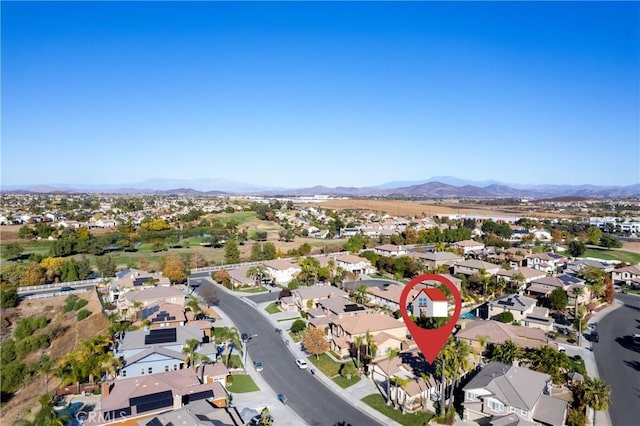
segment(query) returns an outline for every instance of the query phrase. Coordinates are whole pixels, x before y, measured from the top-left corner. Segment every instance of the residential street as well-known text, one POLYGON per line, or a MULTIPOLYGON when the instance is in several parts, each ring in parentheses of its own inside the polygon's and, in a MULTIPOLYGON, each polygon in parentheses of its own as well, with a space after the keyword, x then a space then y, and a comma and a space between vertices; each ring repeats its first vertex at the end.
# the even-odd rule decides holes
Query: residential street
POLYGON ((611 388, 612 394, 609 412, 612 424, 618 426, 634 425, 639 423, 640 415, 640 351, 633 349, 627 336, 640 332, 640 296, 624 294, 617 294, 616 300, 625 304, 607 314, 598 322, 597 328, 600 336, 600 342, 593 344, 595 357, 599 374, 611 388))
MULTIPOLYGON (((220 308, 242 333, 257 334, 248 344, 248 353, 251 359, 260 358, 265 370, 259 373, 275 394, 284 393, 288 399, 288 405, 309 425, 364 425, 383 424, 356 408, 349 402, 329 390, 318 378, 310 374, 309 370, 299 369, 295 363, 295 357, 281 336, 276 333, 274 325, 253 307, 248 300, 244 300, 216 286, 220 308)), ((291 418, 280 424, 296 424, 295 419, 291 418)), ((214 286, 209 280, 201 286, 214 286)))

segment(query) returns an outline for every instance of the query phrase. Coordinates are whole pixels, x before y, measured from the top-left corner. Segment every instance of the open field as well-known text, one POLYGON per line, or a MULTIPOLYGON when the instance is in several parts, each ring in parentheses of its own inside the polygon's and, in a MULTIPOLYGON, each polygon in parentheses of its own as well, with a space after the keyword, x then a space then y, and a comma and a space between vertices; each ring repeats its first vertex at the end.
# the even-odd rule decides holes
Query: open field
POLYGON ((424 215, 429 217, 446 214, 501 216, 534 216, 544 218, 549 217, 570 218, 574 216, 563 214, 538 211, 535 207, 519 206, 482 206, 450 202, 439 203, 423 201, 383 200, 361 199, 333 199, 318 203, 307 204, 317 207, 341 210, 347 209, 380 212, 396 216, 420 216, 424 215))

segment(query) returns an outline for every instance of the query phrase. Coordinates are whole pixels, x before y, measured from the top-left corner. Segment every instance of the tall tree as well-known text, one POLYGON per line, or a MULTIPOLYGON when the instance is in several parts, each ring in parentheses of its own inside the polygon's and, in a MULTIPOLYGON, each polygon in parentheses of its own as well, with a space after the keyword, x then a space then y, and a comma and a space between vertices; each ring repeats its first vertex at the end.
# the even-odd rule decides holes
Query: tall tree
POLYGON ((225 247, 225 264, 233 264, 240 263, 241 261, 240 253, 236 239, 231 238, 226 242, 225 247))
POLYGON ((326 340, 324 332, 320 329, 314 327, 310 327, 306 333, 303 341, 305 350, 311 354, 316 355, 316 359, 318 359, 320 355, 326 353, 329 349, 329 342, 326 340))
POLYGON ((107 255, 103 256, 96 257, 96 264, 99 272, 103 278, 107 278, 115 276, 116 270, 116 265, 114 260, 112 256, 107 255))
POLYGON ((521 354, 520 348, 511 340, 507 340, 501 345, 494 346, 490 357, 491 360, 501 362, 505 364, 511 364, 515 360, 520 358, 521 354))
POLYGON ((611 390, 602 379, 598 378, 586 377, 584 384, 584 402, 593 409, 593 425, 596 425, 596 412, 606 410, 609 406, 611 394, 611 390))
POLYGON ((581 241, 571 241, 568 246, 567 250, 570 255, 571 256, 575 258, 578 257, 582 256, 586 250, 586 248, 585 244, 581 241))
POLYGON ((163 270, 163 276, 169 279, 173 283, 180 283, 185 281, 187 277, 187 266, 185 261, 181 255, 175 254, 167 257, 163 270))
POLYGON ((564 310, 566 308, 568 301, 568 296, 565 290, 561 288, 555 288, 551 293, 549 297, 549 303, 551 308, 560 311, 564 310))
POLYGON ((391 361, 399 354, 399 350, 392 348, 387 348, 386 354, 387 366, 388 371, 386 375, 387 377, 387 387, 386 404, 390 406, 391 400, 391 376, 390 372, 391 366, 391 361))

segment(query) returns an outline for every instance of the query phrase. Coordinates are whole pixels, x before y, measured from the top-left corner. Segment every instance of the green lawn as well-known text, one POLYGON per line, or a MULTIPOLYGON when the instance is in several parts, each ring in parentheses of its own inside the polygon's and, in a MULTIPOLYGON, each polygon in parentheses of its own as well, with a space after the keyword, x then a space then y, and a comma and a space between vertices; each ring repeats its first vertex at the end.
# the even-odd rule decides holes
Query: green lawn
POLYGON ((251 288, 239 289, 239 291, 246 293, 258 293, 265 292, 268 290, 262 287, 249 287, 251 288))
POLYGON ((230 377, 233 383, 226 388, 231 393, 244 393, 258 391, 260 390, 253 380, 249 375, 232 375, 230 377))
POLYGON ((428 412, 424 413, 402 414, 400 409, 396 410, 391 406, 387 406, 383 397, 379 394, 372 394, 362 398, 362 401, 383 414, 403 425, 412 426, 422 426, 430 420, 434 416, 433 413, 428 412))
POLYGON ((275 302, 273 302, 269 304, 265 309, 269 314, 273 314, 277 313, 282 312, 279 307, 275 302))
POLYGON ((346 388, 351 386, 357 383, 360 379, 360 377, 356 375, 352 375, 351 379, 344 378, 346 377, 338 376, 334 377, 332 380, 342 388, 346 388))
POLYGON ((326 354, 321 354, 317 360, 315 354, 308 357, 309 362, 313 363, 316 367, 326 375, 331 378, 338 375, 341 365, 341 364, 334 361, 326 354))
POLYGON ((605 260, 617 260, 622 261, 633 264, 636 264, 640 262, 640 253, 618 250, 594 249, 588 248, 582 256, 583 257, 590 257, 597 258, 605 260))

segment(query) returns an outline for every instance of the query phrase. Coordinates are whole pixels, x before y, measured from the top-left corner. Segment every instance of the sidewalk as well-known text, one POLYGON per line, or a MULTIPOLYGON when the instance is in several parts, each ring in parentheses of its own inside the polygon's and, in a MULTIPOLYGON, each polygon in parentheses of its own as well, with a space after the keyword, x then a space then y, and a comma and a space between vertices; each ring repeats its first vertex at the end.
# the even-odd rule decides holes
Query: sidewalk
MULTIPOLYGON (((599 377, 594 354, 591 348, 592 343, 582 336, 581 341, 581 346, 572 346, 577 350, 584 361, 587 374, 591 377, 599 377)), ((589 318, 588 324, 597 323, 602 318, 614 310, 622 306, 622 303, 614 299, 614 303, 594 313, 591 318, 589 318)), ((611 426, 612 424, 608 410, 606 411, 597 411, 595 424, 599 426, 611 426)), ((593 425, 593 412, 591 408, 587 408, 587 425, 593 425)), ((584 332, 589 330, 583 330, 584 332)))
MULTIPOLYGON (((361 399, 371 394, 378 393, 376 386, 369 378, 363 375, 360 381, 352 386, 344 389, 338 385, 318 369, 315 369, 315 377, 325 385, 329 390, 339 395, 357 409, 365 413, 383 425, 400 426, 400 424, 362 402, 361 399)), ((254 305, 258 312, 259 312, 273 324, 275 328, 281 328, 283 331, 283 337, 292 342, 287 346, 296 358, 306 358, 310 355, 304 351, 301 343, 295 343, 289 337, 287 331, 291 324, 299 315, 290 321, 278 322, 278 319, 290 318, 295 315, 290 312, 283 312, 275 314, 268 314, 265 309, 271 302, 262 303, 254 305)))

